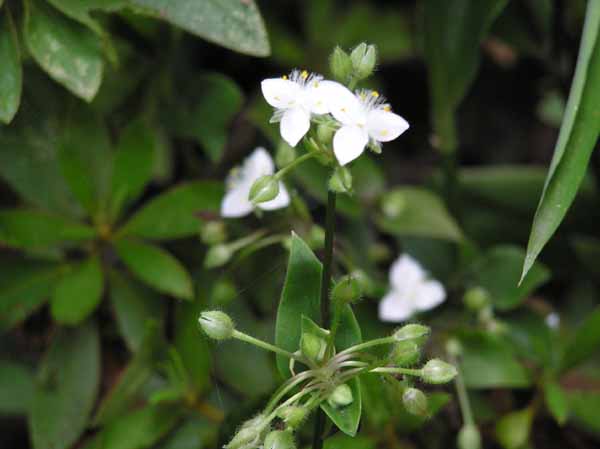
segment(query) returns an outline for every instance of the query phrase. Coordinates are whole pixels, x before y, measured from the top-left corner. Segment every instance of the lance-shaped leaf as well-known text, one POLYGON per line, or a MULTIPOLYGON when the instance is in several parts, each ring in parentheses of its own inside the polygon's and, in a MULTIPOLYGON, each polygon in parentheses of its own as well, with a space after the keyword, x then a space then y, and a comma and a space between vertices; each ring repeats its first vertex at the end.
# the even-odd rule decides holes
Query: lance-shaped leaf
POLYGON ((0 61, 2 61, 2 70, 0 70, 0 121, 7 124, 11 122, 19 107, 21 97, 22 83, 22 72, 19 47, 17 35, 15 27, 10 11, 7 9, 0 13, 0 61))
POLYGON ((546 181, 533 222, 523 269, 522 278, 526 275, 541 251, 561 223, 573 201, 580 185, 585 176, 590 157, 600 134, 600 0, 589 0, 576 69, 563 121, 546 181))

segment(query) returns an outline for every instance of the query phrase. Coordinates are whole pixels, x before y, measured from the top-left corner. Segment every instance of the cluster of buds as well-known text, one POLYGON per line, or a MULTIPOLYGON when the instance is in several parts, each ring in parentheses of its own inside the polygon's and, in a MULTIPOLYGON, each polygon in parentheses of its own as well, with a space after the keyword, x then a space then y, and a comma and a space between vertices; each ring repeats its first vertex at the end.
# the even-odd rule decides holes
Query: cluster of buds
MULTIPOLYGON (((333 343, 332 331, 320 327, 308 318, 303 317, 302 334, 296 352, 292 353, 284 349, 246 334, 236 329, 231 317, 220 311, 204 311, 199 318, 200 327, 208 337, 218 340, 237 339, 286 357, 290 360, 291 377, 285 381, 275 393, 265 408, 259 415, 244 423, 225 448, 230 449, 247 449, 262 448, 295 449, 294 433, 305 421, 308 415, 324 403, 338 410, 349 406, 355 401, 350 383, 360 375, 370 374, 404 379, 403 403, 410 413, 425 416, 429 413, 425 393, 413 385, 415 379, 427 384, 441 384, 449 382, 458 374, 454 366, 439 359, 431 359, 419 368, 415 367, 421 356, 422 348, 430 333, 428 326, 417 324, 408 324, 395 331, 392 335, 357 344, 338 352, 333 343), (380 358, 370 351, 383 346, 388 346, 387 357, 380 358), (293 369, 301 364, 302 370, 293 369)), ((342 304, 353 303, 360 295, 353 278, 343 278, 332 292, 332 299, 342 304)))

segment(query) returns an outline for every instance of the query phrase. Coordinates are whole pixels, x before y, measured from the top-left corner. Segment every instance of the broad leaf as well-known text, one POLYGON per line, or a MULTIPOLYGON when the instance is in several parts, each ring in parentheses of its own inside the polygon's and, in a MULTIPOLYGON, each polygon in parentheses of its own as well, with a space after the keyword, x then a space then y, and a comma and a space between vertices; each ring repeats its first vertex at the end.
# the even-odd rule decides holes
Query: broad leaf
POLYGON ((104 33, 97 21, 93 19, 90 13, 94 11, 115 11, 127 6, 127 0, 49 0, 50 3, 64 14, 81 23, 87 26, 98 34, 103 35, 104 33))
POLYGON ((51 302, 51 312, 54 319, 60 323, 73 325, 81 323, 84 320, 93 312, 100 302, 102 298, 103 286, 104 282, 102 270, 99 258, 95 256, 80 264, 69 267, 68 271, 62 275, 54 290, 51 302))
POLYGON ((269 44, 263 22, 254 0, 205 0, 201 1, 191 0, 130 0, 131 4, 139 6, 141 11, 161 19, 166 20, 184 29, 189 32, 212 42, 242 53, 258 56, 268 56, 270 52, 269 44))
POLYGON ((501 446, 505 449, 519 449, 525 447, 529 437, 533 420, 533 411, 530 407, 525 409, 511 412, 501 418, 496 424, 496 437, 501 446))
POLYGON ((102 58, 100 44, 98 37, 82 25, 72 21, 38 0, 27 0, 24 34, 27 45, 31 54, 36 61, 49 75, 76 95, 87 101, 92 101, 101 83, 104 64, 102 58))
POLYGON ((562 356, 560 366, 562 371, 566 371, 573 368, 579 364, 585 361, 590 357, 597 354, 598 348, 600 344, 600 307, 597 307, 582 323, 578 325, 574 334, 568 341, 562 356))
POLYGON ((589 391, 574 391, 569 394, 569 406, 572 413, 573 420, 577 422, 582 427, 596 434, 600 434, 600 422, 598 419, 598 412, 600 409, 600 392, 587 390, 589 391))
POLYGON ((62 329, 56 336, 41 366, 29 417, 30 431, 34 449, 66 449, 73 446, 85 429, 98 392, 100 377, 100 343, 96 328, 89 323, 72 330, 62 329))
POLYGON ((545 402, 548 409, 559 425, 563 425, 566 421, 568 417, 569 409, 568 399, 565 392, 557 382, 549 380, 544 383, 543 387, 545 402))
POLYGON ((7 360, 0 360, 0 378, 3 380, 0 383, 0 415, 17 415, 25 414, 29 411, 34 389, 34 377, 30 368, 22 364, 7 360))
POLYGON ((201 218, 197 215, 204 212, 214 213, 219 211, 221 199, 223 195, 223 187, 221 183, 206 181, 199 181, 180 185, 162 194, 148 203, 127 222, 120 231, 123 235, 134 235, 155 240, 172 239, 190 236, 196 234, 201 228, 201 218))
POLYGON ((523 266, 523 277, 527 274, 541 251, 561 223, 573 201, 580 185, 585 176, 588 163, 600 132, 600 2, 593 0, 588 2, 586 17, 575 74, 571 88, 565 114, 544 188, 536 211, 528 244, 527 253, 523 266))
POLYGON ((7 9, 0 13, 0 61, 2 61, 2 69, 0 72, 0 121, 7 124, 11 122, 19 107, 21 98, 22 82, 22 76, 21 59, 17 35, 15 27, 10 11, 7 9))
POLYGON ((134 275, 142 281, 159 291, 182 299, 192 299, 193 295, 193 287, 191 278, 183 265, 169 253, 159 247, 149 244, 131 240, 124 239, 116 242, 115 246, 118 254, 134 275))

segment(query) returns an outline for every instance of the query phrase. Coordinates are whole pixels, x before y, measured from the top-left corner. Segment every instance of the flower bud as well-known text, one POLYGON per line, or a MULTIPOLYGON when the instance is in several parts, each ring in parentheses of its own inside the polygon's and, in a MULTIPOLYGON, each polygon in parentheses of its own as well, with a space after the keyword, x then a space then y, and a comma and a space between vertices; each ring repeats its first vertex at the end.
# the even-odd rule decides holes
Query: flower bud
POLYGON ((352 175, 350 171, 347 167, 338 166, 335 169, 332 176, 329 181, 329 189, 336 193, 350 193, 352 189, 352 175))
POLYGON ((331 294, 331 298, 334 302, 338 302, 344 304, 353 304, 360 300, 362 293, 359 282, 351 275, 345 275, 335 285, 331 294))
POLYGON ((457 445, 459 449, 481 449, 481 438, 480 433, 478 429, 475 425, 471 424, 465 424, 461 429, 458 435, 457 440, 457 445))
POLYGON ((200 233, 200 237, 203 243, 210 245, 214 245, 225 241, 227 235, 225 226, 223 222, 219 221, 209 221, 204 224, 201 229, 200 233))
POLYGON ((203 331, 211 338, 218 340, 228 339, 232 337, 234 329, 234 324, 230 317, 226 314, 220 311, 206 311, 201 313, 199 319, 199 323, 203 331))
POLYGON ((454 338, 450 338, 446 343, 445 347, 448 354, 454 357, 459 357, 462 355, 463 349, 462 345, 458 339, 454 338))
POLYGON ((257 179, 252 186, 249 193, 249 200, 254 204, 270 201, 277 197, 279 193, 279 182, 274 175, 264 175, 257 179))
POLYGON ((278 417, 283 420, 286 425, 291 428, 297 428, 303 423, 307 416, 309 410, 307 408, 299 406, 294 406, 290 405, 283 408, 278 412, 278 417))
POLYGON ((326 349, 327 349, 327 344, 326 340, 322 338, 311 333, 303 333, 301 337, 300 344, 301 351, 304 356, 310 360, 317 362, 321 362, 324 358, 326 349))
POLYGON ((403 403, 407 411, 411 414, 418 416, 424 417, 428 415, 428 403, 426 395, 420 390, 415 388, 407 388, 404 392, 402 398, 403 403))
POLYGON ((253 449, 259 446, 263 435, 265 431, 264 418, 262 414, 245 422, 228 444, 223 447, 226 449, 253 449))
POLYGON ((352 60, 348 54, 342 49, 340 47, 336 47, 332 53, 330 57, 330 68, 333 78, 340 82, 344 84, 348 82, 352 74, 353 70, 353 64, 352 60))
POLYGON ((400 217, 405 210, 407 206, 407 201, 405 196, 403 192, 392 192, 385 195, 381 203, 382 211, 386 217, 392 219, 400 217))
POLYGON ((439 359, 430 359, 422 369, 421 377, 425 382, 433 384, 442 384, 451 381, 457 374, 456 368, 452 365, 439 359))
POLYGON ((404 326, 394 332, 393 336, 396 341, 416 340, 420 343, 429 336, 430 332, 430 328, 420 324, 412 323, 404 326))
POLYGON ((225 244, 218 244, 209 248, 204 260, 204 267, 208 269, 216 268, 221 266, 227 263, 231 258, 233 256, 233 252, 229 246, 225 244))
POLYGON ((376 64, 377 52, 375 46, 364 43, 361 43, 352 51, 350 56, 354 71, 354 76, 359 80, 369 77, 373 72, 376 64))
POLYGON ((227 278, 217 280, 212 288, 210 297, 212 305, 217 306, 223 306, 229 304, 238 294, 237 290, 234 284, 227 278))
POLYGON ((278 167, 282 168, 292 163, 296 158, 296 150, 285 142, 281 140, 281 142, 277 149, 275 159, 278 167))
POLYGON ((286 430, 276 430, 271 432, 265 437, 263 448, 266 449, 295 449, 296 447, 293 437, 292 431, 286 430))
POLYGON ((343 384, 336 387, 327 400, 330 405, 335 408, 341 408, 351 404, 354 400, 352 390, 347 384, 343 384))
POLYGON ((317 126, 317 137, 318 141, 325 145, 330 145, 332 141, 333 136, 335 129, 331 123, 322 123, 317 126))
POLYGON ((320 225, 314 225, 310 228, 307 240, 308 245, 312 249, 316 249, 324 247, 325 235, 325 231, 320 225))
POLYGON ((419 360, 421 356, 421 351, 419 345, 414 341, 409 340, 407 341, 403 341, 396 343, 393 347, 389 357, 391 362, 395 365, 400 367, 405 366, 410 366, 416 364, 419 360))
POLYGON ((490 296, 488 292, 484 288, 480 287, 473 287, 466 291, 463 297, 463 301, 466 307, 471 310, 476 312, 481 310, 490 304, 490 296))

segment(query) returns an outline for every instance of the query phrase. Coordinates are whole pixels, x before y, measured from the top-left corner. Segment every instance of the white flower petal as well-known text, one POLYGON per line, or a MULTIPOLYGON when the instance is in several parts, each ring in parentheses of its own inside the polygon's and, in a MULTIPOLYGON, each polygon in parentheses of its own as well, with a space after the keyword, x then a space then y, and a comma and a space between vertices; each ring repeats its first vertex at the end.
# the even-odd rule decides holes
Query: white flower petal
POLYGON ((280 132, 282 137, 290 146, 295 147, 302 138, 308 131, 310 127, 310 114, 301 108, 294 108, 286 111, 283 116, 280 125, 280 132))
POLYGON ((425 281, 426 275, 425 271, 416 259, 407 254, 404 254, 397 259, 391 266, 389 275, 390 283, 394 289, 406 293, 414 291, 417 285, 425 281))
POLYGON ((386 322, 398 322, 405 321, 411 317, 415 312, 413 304, 407 295, 403 295, 396 291, 393 290, 385 296, 379 303, 378 314, 380 320, 386 322))
POLYGON ((258 147, 245 159, 243 167, 243 172, 241 175, 243 179, 243 182, 247 183, 251 186, 253 182, 261 176, 274 174, 275 166, 271 156, 264 147, 258 147))
POLYGON ((306 105, 312 113, 317 114, 325 114, 329 112, 329 107, 328 103, 325 98, 326 92, 326 84, 325 88, 322 81, 318 80, 314 80, 308 84, 305 88, 305 99, 306 105))
POLYGON ((295 107, 298 100, 302 92, 302 89, 300 85, 292 81, 281 78, 272 78, 261 81, 261 88, 263 95, 268 103, 272 106, 279 109, 286 109, 295 107))
POLYGON ((366 125, 366 116, 364 108, 357 97, 348 89, 339 83, 331 81, 322 81, 320 84, 320 90, 331 114, 340 122, 345 125, 366 125))
POLYGON ((363 152, 368 141, 368 134, 362 129, 357 126, 343 126, 334 134, 333 145, 334 153, 338 161, 341 165, 345 165, 360 156, 363 152))
POLYGON ((290 204, 290 197, 283 183, 281 181, 279 184, 279 194, 272 200, 267 202, 259 203, 258 207, 265 210, 274 210, 286 207, 290 204))
POLYGON ((386 111, 382 109, 374 109, 367 114, 367 128, 370 136, 377 141, 384 142, 390 141, 395 139, 409 128, 408 122, 400 116, 392 112, 386 111))
POLYGON ((221 204, 221 216, 225 218, 236 218, 244 216, 252 212, 253 206, 248 198, 249 190, 249 186, 244 185, 232 189, 225 194, 221 204))
POLYGON ((434 280, 426 281, 416 289, 413 294, 414 296, 414 304, 416 309, 420 311, 430 310, 445 301, 446 295, 445 289, 441 283, 434 280))

